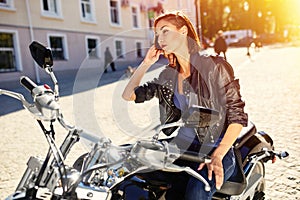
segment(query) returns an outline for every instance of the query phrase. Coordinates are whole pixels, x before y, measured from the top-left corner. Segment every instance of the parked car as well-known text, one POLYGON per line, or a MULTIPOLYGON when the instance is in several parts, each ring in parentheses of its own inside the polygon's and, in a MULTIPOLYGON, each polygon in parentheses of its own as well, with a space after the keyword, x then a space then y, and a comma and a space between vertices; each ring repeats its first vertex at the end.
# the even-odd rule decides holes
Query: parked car
POLYGON ((247 36, 245 37, 244 37, 240 39, 236 42, 230 44, 230 46, 241 47, 247 47, 251 46, 252 43, 254 43, 254 38, 252 37, 247 36))
POLYGON ((285 40, 285 39, 282 35, 273 33, 274 34, 267 33, 262 34, 260 35, 260 39, 262 44, 273 44, 279 42, 284 42, 285 40))

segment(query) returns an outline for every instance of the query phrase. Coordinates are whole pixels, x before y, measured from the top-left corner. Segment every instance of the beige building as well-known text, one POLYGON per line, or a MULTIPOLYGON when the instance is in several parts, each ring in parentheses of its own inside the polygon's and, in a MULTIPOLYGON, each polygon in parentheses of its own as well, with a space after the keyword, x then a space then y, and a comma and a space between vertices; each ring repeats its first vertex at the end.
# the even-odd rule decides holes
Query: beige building
POLYGON ((1 82, 18 80, 20 76, 24 75, 28 76, 37 81, 45 74, 36 66, 31 57, 28 46, 34 40, 44 44, 52 49, 54 60, 55 71, 75 70, 81 67, 104 67, 104 51, 108 46, 116 62, 119 64, 136 60, 139 57, 143 57, 147 48, 151 45, 153 38, 153 34, 151 28, 151 18, 158 14, 160 9, 169 10, 180 9, 187 13, 194 21, 194 0, 67 0, 0 0, 0 88, 1 82))

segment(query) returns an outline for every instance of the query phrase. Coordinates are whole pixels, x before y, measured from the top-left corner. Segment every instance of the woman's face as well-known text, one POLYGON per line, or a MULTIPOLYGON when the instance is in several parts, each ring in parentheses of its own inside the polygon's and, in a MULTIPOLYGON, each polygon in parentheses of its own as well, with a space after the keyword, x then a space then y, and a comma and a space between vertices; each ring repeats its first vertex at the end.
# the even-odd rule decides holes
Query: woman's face
POLYGON ((166 20, 162 19, 157 23, 157 24, 155 28, 155 36, 157 40, 158 45, 168 54, 172 53, 176 53, 182 46, 182 45, 186 44, 187 38, 186 29, 185 25, 183 28, 177 29, 177 27, 171 23, 166 20))

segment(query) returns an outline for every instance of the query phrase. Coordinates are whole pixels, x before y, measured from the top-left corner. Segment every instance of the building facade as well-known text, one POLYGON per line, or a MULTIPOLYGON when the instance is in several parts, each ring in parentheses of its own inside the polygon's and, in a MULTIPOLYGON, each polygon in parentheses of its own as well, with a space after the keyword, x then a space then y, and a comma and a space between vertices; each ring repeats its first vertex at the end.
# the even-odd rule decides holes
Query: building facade
POLYGON ((148 47, 152 44, 153 36, 151 28, 151 20, 162 10, 168 10, 181 9, 194 19, 194 4, 192 0, 73 0, 69 1, 63 0, 0 0, 0 82, 18 80, 20 76, 24 75, 28 76, 37 81, 44 75, 36 65, 31 57, 28 46, 33 41, 37 41, 52 49, 53 54, 55 71, 62 70, 76 70, 84 64, 87 65, 82 67, 104 67, 104 50, 109 47, 114 58, 119 63, 133 61, 140 57, 143 57, 148 47))

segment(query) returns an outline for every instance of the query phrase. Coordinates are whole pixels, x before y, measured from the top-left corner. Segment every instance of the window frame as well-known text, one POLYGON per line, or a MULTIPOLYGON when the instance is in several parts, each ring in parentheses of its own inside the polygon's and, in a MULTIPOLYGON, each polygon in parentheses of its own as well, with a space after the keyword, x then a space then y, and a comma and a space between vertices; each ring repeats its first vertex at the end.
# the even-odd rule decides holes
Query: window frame
POLYGON ((143 41, 139 40, 136 40, 135 43, 136 53, 136 57, 139 58, 143 58, 144 53, 143 50, 143 41), (140 43, 141 47, 140 45, 140 50, 141 54, 139 57, 138 53, 137 44, 140 43))
POLYGON ((110 24, 113 26, 115 26, 120 27, 122 23, 121 18, 121 8, 120 4, 121 4, 119 0, 109 0, 108 7, 110 24), (117 22, 113 22, 112 19, 112 8, 110 4, 112 1, 117 3, 116 7, 116 11, 118 15, 118 17, 117 22))
POLYGON ((14 0, 6 0, 6 3, 4 3, 0 2, 0 9, 3 10, 16 10, 14 4, 14 0))
MULTIPOLYGON (((54 12, 50 10, 44 10, 44 0, 40 0, 41 4, 41 12, 42 16, 54 18, 63 18, 62 14, 61 1, 61 0, 46 0, 49 5, 49 3, 51 1, 55 2, 56 6, 56 8, 57 12, 54 11, 54 12)), ((48 5, 50 9, 51 6, 48 5)))
POLYGON ((136 29, 140 28, 140 9, 138 5, 132 5, 131 7, 131 13, 132 23, 132 27, 136 29), (135 17, 134 15, 134 14, 132 9, 134 8, 136 9, 135 17), (135 21, 133 21, 136 20, 136 27, 135 25, 135 21), (135 19, 134 18, 134 17, 137 18, 135 19))
POLYGON ((65 34, 64 34, 51 33, 47 34, 47 41, 49 48, 51 48, 52 50, 50 39, 50 37, 58 37, 62 38, 63 53, 64 57, 63 59, 55 59, 53 55, 53 59, 57 61, 62 61, 69 60, 69 56, 67 42, 67 38, 65 34))
POLYGON ((125 49, 125 40, 120 38, 116 38, 114 39, 115 55, 116 59, 124 59, 126 58, 125 51, 126 47, 125 49), (119 54, 118 52, 119 50, 117 46, 117 42, 120 42, 121 44, 121 50, 120 48, 121 52, 119 56, 118 54, 119 54))
POLYGON ((94 0, 88 0, 89 2, 90 10, 91 14, 90 12, 90 17, 84 17, 83 14, 82 8, 82 4, 88 4, 86 3, 82 2, 87 0, 81 0, 79 1, 79 5, 80 13, 81 21, 87 22, 94 23, 96 22, 95 11, 95 7, 94 0))
MULTIPOLYGON (((0 73, 12 72, 21 71, 23 70, 21 55, 20 46, 19 40, 18 31, 14 30, 10 30, 0 29, 0 33, 12 34, 13 41, 14 59, 15 64, 15 68, 11 70, 4 70, 0 69, 0 73)), ((1 47, 0 49, 2 49, 1 47)))
POLYGON ((89 35, 85 37, 85 41, 86 51, 87 57, 90 59, 100 59, 101 57, 100 39, 101 38, 97 36, 93 36, 89 35), (89 52, 88 41, 89 39, 96 40, 96 45, 95 50, 96 48, 96 56, 94 57, 90 56, 89 52))

